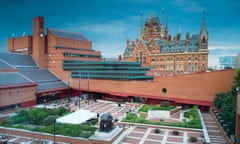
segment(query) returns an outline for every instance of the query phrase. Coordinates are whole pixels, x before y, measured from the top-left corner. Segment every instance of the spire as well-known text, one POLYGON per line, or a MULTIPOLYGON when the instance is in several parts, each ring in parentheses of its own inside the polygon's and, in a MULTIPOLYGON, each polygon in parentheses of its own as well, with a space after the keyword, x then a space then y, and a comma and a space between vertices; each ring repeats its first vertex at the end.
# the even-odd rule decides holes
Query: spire
POLYGON ((148 19, 152 19, 152 11, 150 14, 150 18, 148 19))
POLYGON ((181 21, 179 21, 179 27, 178 32, 180 35, 181 31, 181 21))
POLYGON ((168 16, 166 14, 166 25, 165 26, 167 30, 168 28, 168 16))
POLYGON ((164 25, 164 8, 162 8, 162 25, 164 25))
POLYGON ((140 33, 140 38, 142 36, 143 28, 143 12, 141 10, 140 15, 140 25, 139 29, 140 33))
POLYGON ((203 15, 201 27, 200 31, 201 35, 204 30, 207 34, 206 22, 205 17, 205 11, 203 11, 203 15))
POLYGON ((140 28, 143 28, 143 11, 141 11, 140 14, 140 28))

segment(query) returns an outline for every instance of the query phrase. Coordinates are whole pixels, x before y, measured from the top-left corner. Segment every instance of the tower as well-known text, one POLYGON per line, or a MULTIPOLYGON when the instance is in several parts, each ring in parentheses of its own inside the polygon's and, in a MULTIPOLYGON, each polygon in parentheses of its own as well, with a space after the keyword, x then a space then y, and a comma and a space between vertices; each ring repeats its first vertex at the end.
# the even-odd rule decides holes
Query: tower
MULTIPOLYGON (((199 44, 200 51, 207 51, 208 47, 208 32, 206 27, 206 23, 205 16, 203 16, 202 21, 201 27, 200 30, 200 38, 199 43, 200 45, 199 44)), ((202 13, 205 14, 205 12, 202 13)))
POLYGON ((32 55, 35 60, 39 65, 40 68, 45 68, 46 66, 46 54, 45 49, 46 49, 45 45, 45 41, 44 26, 44 17, 42 17, 38 16, 33 19, 33 27, 32 44, 32 55))

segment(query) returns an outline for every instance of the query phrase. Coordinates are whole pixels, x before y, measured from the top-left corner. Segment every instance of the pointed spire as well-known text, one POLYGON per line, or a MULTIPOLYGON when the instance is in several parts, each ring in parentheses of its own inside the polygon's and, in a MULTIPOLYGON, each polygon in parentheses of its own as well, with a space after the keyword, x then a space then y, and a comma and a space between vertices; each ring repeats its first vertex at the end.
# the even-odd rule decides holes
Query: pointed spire
POLYGON ((168 16, 166 14, 166 25, 165 26, 167 30, 168 28, 168 16))
POLYGON ((201 27, 200 32, 201 34, 203 31, 207 32, 206 24, 205 15, 205 11, 203 11, 203 15, 201 27))
POLYGON ((164 25, 164 8, 162 8, 162 25, 164 25))
POLYGON ((152 19, 152 11, 150 14, 150 19, 152 19))
POLYGON ((179 22, 179 27, 178 32, 180 35, 181 31, 181 19, 179 22))
POLYGON ((143 11, 141 11, 140 14, 140 28, 143 28, 143 11))

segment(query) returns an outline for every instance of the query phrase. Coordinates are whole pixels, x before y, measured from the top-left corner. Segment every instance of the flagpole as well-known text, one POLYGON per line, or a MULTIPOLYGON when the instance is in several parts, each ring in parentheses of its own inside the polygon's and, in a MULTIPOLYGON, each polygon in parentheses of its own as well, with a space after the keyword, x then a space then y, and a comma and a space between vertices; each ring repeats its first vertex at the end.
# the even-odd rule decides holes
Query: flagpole
POLYGON ((88 106, 89 104, 89 72, 88 74, 88 106))
POLYGON ((80 84, 81 74, 79 70, 79 85, 78 96, 79 102, 78 100, 79 106, 79 110, 80 108, 80 101, 81 103, 80 94, 80 84))

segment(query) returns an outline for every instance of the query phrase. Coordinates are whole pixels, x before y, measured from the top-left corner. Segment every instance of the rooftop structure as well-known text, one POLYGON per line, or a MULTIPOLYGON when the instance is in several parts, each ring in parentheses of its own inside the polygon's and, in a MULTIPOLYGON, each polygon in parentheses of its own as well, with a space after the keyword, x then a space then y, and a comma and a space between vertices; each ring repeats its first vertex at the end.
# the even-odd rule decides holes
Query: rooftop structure
POLYGON ((140 34, 139 38, 135 41, 131 41, 127 38, 126 47, 123 56, 124 61, 136 61, 142 63, 143 65, 151 67, 151 70, 164 74, 170 75, 190 73, 198 72, 207 70, 208 60, 208 33, 204 16, 202 20, 202 24, 200 28, 200 32, 192 35, 186 32, 186 36, 184 40, 181 39, 181 30, 173 39, 169 32, 168 23, 167 19, 163 13, 161 21, 158 16, 154 16, 150 15, 144 24, 144 27, 141 23, 139 28, 140 34))

